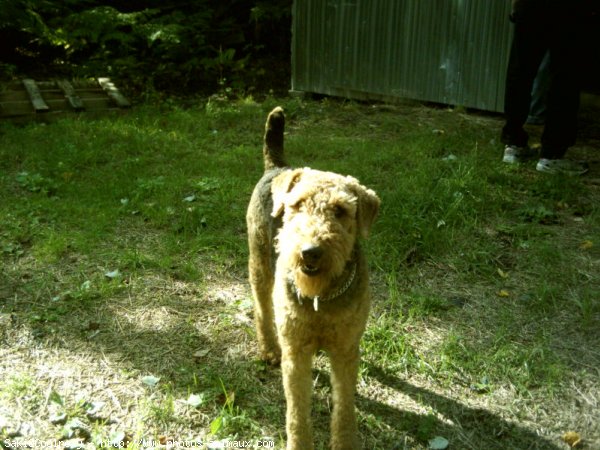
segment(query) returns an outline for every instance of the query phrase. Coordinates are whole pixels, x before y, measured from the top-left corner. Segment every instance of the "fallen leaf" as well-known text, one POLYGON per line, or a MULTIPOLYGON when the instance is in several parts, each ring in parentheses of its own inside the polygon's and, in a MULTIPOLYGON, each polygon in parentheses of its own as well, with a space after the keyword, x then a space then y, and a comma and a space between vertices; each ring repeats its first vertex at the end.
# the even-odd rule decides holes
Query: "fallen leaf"
POLYGON ((497 272, 501 278, 505 279, 509 277, 509 274, 503 271, 503 270, 499 268, 498 267, 497 272))
POLYGON ((579 446, 583 443, 583 441, 579 433, 573 431, 569 431, 569 432, 564 433, 562 437, 563 441, 567 443, 571 448, 575 448, 579 446))
POLYGON ((116 431, 110 434, 110 445, 117 448, 127 448, 128 445, 132 438, 131 436, 126 433, 122 431, 116 431))
POLYGON ((162 445, 172 445, 176 442, 177 442, 175 438, 170 436, 163 435, 159 435, 161 436, 158 436, 158 442, 162 445))
POLYGON ((242 313, 239 313, 235 315, 235 320, 243 324, 245 324, 249 326, 252 326, 253 322, 251 318, 246 314, 242 313))
POLYGON ((146 385, 151 387, 155 387, 158 383, 160 381, 160 377, 155 377, 151 375, 150 375, 142 378, 142 383, 146 385))
POLYGON ((449 441, 445 438, 440 436, 434 438, 429 441, 429 449, 432 450, 443 450, 447 449, 449 445, 449 441))
POLYGON ((507 290, 501 289, 503 290, 498 291, 497 295, 501 297, 505 298, 510 296, 510 294, 507 290))
POLYGON ((234 391, 230 391, 226 393, 225 392, 219 395, 218 399, 225 407, 230 406, 234 404, 235 400, 235 393, 234 391))
POLYGON ((195 408, 196 408, 202 405, 205 401, 205 395, 191 394, 186 402, 189 405, 195 408))
POLYGON ((593 241, 589 240, 586 240, 582 242, 579 248, 582 250, 588 250, 592 248, 593 248, 594 244, 593 241))
POLYGON ((196 359, 201 359, 205 357, 210 354, 210 349, 201 349, 203 350, 199 350, 194 353, 193 356, 196 359))
POLYGON ((55 414, 50 416, 49 419, 50 423, 54 424, 55 425, 62 425, 66 424, 68 418, 66 413, 62 412, 62 413, 55 414))
POLYGON ((210 427, 211 435, 216 435, 222 427, 223 423, 223 416, 219 416, 211 422, 210 427))
POLYGON ((117 270, 106 272, 104 276, 110 279, 114 279, 118 277, 119 277, 120 273, 118 269, 115 269, 117 270))
POLYGON ((470 386, 470 389, 480 394, 489 393, 490 391, 490 383, 488 377, 484 376, 480 381, 479 383, 476 383, 470 386))
POLYGON ((91 428, 86 424, 79 419, 75 418, 66 423, 63 428, 62 433, 62 437, 66 439, 70 439, 74 438, 79 437, 89 438, 91 434, 91 428))
POLYGON ((86 405, 86 409, 85 413, 89 420, 97 420, 101 419, 101 411, 104 407, 106 403, 99 401, 95 402, 90 402, 90 403, 86 405))

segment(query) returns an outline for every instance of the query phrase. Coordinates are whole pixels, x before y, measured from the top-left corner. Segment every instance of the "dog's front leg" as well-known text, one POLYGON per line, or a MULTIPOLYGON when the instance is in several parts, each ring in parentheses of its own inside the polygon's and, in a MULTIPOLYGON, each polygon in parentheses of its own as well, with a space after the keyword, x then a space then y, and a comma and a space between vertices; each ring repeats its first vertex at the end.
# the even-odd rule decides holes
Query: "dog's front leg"
POLYGON ((310 450, 314 449, 312 428, 310 419, 312 390, 312 352, 305 348, 298 348, 292 345, 287 345, 283 341, 282 346, 282 371, 284 388, 287 406, 286 420, 287 442, 287 450, 310 450))
POLYGON ((355 388, 358 374, 359 360, 358 346, 351 349, 342 351, 341 348, 330 353, 332 373, 331 381, 332 385, 333 403, 333 409, 331 423, 331 446, 332 450, 355 450, 361 448, 358 438, 354 399, 355 395, 355 388))

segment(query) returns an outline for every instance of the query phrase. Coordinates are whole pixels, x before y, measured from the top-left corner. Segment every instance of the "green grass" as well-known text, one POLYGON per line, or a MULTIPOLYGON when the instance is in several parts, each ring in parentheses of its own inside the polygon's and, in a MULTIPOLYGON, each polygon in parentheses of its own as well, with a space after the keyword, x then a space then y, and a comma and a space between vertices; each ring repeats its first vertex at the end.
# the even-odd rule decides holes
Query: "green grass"
MULTIPOLYGON (((500 163, 499 118, 417 105, 384 106, 326 100, 270 99, 260 105, 251 101, 198 104, 197 108, 141 106, 124 115, 91 120, 77 116, 48 124, 0 125, 0 355, 6 362, 0 372, 0 439, 11 439, 19 423, 33 423, 37 439, 61 438, 64 428, 48 420, 53 409, 90 424, 90 446, 126 435, 132 448, 143 448, 136 439, 272 440, 279 447, 284 441, 284 403, 279 372, 257 362, 250 293, 246 280, 245 210, 251 192, 262 171, 262 132, 267 112, 282 103, 287 115, 286 150, 290 163, 354 175, 378 193, 382 201, 380 214, 366 247, 372 271, 373 310, 365 336, 357 400, 361 434, 368 449, 425 448, 434 436, 445 436, 454 448, 561 449, 560 434, 573 429, 592 447, 600 444, 600 435, 593 405, 598 396, 600 304, 600 220, 596 172, 585 178, 564 178, 537 174, 532 166, 514 167, 500 163), (100 420, 86 417, 86 404, 104 402, 100 420), (155 376, 155 386, 142 381, 155 376)), ((326 357, 317 357, 313 414, 318 449, 326 448, 331 404, 326 357)))

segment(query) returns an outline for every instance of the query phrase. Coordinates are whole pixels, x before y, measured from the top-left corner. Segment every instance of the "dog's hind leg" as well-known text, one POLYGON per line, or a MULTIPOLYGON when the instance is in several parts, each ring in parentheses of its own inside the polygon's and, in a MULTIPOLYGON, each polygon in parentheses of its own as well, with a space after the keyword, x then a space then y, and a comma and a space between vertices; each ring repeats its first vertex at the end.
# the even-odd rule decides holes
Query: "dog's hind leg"
POLYGON ((274 280, 273 269, 271 266, 270 259, 264 255, 264 245, 259 245, 255 240, 250 242, 249 275, 254 301, 254 309, 255 321, 259 351, 261 359, 272 365, 279 365, 281 354, 277 338, 275 326, 272 295, 274 280))

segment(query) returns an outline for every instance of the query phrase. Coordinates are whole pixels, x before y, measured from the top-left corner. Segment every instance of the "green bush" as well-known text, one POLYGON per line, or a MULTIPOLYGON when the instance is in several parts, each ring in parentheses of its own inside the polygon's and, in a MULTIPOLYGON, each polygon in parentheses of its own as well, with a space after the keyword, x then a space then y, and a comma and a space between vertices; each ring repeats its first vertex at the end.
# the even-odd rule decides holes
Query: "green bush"
POLYGON ((149 92, 187 93, 200 91, 211 92, 218 88, 229 87, 246 92, 256 88, 274 87, 286 88, 288 78, 291 5, 291 0, 230 0, 226 2, 211 0, 190 0, 166 3, 153 0, 130 2, 116 2, 108 0, 44 0, 3 0, 0 12, 0 39, 6 47, 0 66, 4 79, 22 76, 49 77, 60 75, 75 77, 108 76, 118 80, 130 90, 149 92))

